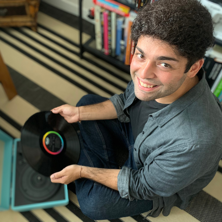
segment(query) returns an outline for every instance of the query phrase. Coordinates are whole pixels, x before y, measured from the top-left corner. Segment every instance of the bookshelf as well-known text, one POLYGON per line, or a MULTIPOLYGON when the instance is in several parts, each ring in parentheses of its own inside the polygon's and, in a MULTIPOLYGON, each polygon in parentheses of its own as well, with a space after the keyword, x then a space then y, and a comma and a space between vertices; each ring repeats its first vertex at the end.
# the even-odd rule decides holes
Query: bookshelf
MULTIPOLYGON (((95 36, 92 37, 85 43, 82 42, 82 31, 83 33, 82 24, 83 26, 82 19, 82 1, 84 0, 79 0, 79 41, 80 52, 79 55, 81 59, 84 58, 84 52, 88 52, 116 67, 125 72, 129 75, 130 69, 129 65, 126 65, 122 62, 111 56, 105 54, 99 50, 96 49, 95 42, 95 36)), ((125 0, 118 0, 116 1, 127 6, 134 10, 136 9, 135 5, 127 3, 126 2, 125 0)))
POLYGON ((222 47, 222 40, 218 39, 215 39, 215 44, 216 44, 222 47))

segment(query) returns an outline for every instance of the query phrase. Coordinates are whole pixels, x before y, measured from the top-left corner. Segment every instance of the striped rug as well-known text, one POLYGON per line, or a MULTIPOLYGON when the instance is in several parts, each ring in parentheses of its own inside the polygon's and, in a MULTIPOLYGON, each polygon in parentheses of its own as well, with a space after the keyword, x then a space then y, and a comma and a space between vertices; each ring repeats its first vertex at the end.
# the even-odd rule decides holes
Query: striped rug
MULTIPOLYGON (((79 34, 78 30, 71 26, 66 24, 41 10, 38 14, 38 33, 33 32, 27 28, 10 28, 0 29, 0 51, 11 75, 17 89, 18 95, 9 101, 0 83, 0 128, 14 138, 20 138, 20 132, 21 128, 27 119, 36 112, 49 110, 65 103, 75 105, 82 96, 91 93, 100 95, 105 97, 109 97, 115 93, 119 93, 123 92, 130 78, 129 74, 123 72, 86 52, 85 59, 81 60, 78 55, 79 49, 78 45, 79 39, 79 34)), ((213 180, 204 190, 200 192, 192 202, 186 211, 181 210, 177 208, 173 208, 170 216, 166 217, 160 216, 157 218, 145 218, 146 213, 137 216, 121 218, 112 221, 119 221, 130 222, 141 221, 164 222, 194 222, 198 221, 207 222, 222 222, 222 161, 213 180)), ((71 221, 76 222, 85 221, 87 222, 92 220, 83 215, 80 209, 72 184, 69 184, 69 204, 65 206, 54 207, 49 209, 43 209, 33 210, 26 212, 15 212, 11 210, 0 212, 0 221, 5 222, 25 222, 29 221, 34 222, 53 222, 57 221, 62 222, 71 221)), ((90 35, 84 34, 84 41, 88 40, 90 35)), ((101 220, 105 222, 110 220, 101 220)))

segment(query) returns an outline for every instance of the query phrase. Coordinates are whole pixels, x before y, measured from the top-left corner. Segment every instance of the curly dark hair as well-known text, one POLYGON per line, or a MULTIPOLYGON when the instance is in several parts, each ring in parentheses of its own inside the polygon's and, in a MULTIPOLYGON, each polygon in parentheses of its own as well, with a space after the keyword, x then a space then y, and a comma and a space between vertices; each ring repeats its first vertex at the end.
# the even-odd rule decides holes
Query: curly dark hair
POLYGON ((162 40, 173 46, 175 52, 184 57, 187 58, 188 61, 185 72, 186 73, 195 62, 204 57, 206 50, 214 44, 213 29, 213 24, 211 16, 208 10, 197 0, 159 0, 151 4, 147 4, 143 9, 139 11, 137 16, 133 23, 131 33, 133 42, 134 41, 136 45, 140 36, 151 36, 157 39, 162 40))

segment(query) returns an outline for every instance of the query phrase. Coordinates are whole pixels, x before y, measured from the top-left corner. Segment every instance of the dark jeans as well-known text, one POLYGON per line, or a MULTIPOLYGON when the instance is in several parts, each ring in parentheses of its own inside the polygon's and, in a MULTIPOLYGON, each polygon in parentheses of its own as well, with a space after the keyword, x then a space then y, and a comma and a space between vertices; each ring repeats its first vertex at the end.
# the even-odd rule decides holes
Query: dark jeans
MULTIPOLYGON (((83 121, 79 124, 80 130, 80 137, 81 151, 79 163, 77 164, 92 167, 118 169, 119 167, 116 161, 114 150, 121 150, 125 149, 130 154, 124 165, 137 170, 133 156, 133 148, 134 142, 130 123, 121 123, 116 119, 114 120, 83 121)), ((77 197, 82 211, 88 217, 95 220, 112 219, 136 215, 151 210, 153 205, 152 201, 138 200, 131 201, 121 198, 119 192, 111 189, 96 182, 86 179, 80 179, 75 181, 77 197)), ((77 106, 81 106, 99 103, 108 99, 106 98, 95 95, 85 95, 77 104, 77 106)))

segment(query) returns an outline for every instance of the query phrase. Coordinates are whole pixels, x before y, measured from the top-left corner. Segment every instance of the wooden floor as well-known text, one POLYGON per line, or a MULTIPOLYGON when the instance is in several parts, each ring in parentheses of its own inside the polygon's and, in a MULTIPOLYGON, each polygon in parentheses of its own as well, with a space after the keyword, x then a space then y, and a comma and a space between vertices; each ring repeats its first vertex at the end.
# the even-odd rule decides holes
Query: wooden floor
MULTIPOLYGON (((130 79, 130 75, 122 72, 101 60, 87 53, 85 54, 88 61, 79 59, 78 54, 79 50, 78 45, 78 30, 45 13, 40 11, 38 15, 38 34, 27 28, 14 28, 0 29, 0 50, 4 60, 8 68, 18 92, 18 95, 9 101, 0 83, 0 127, 11 136, 15 138, 20 138, 20 132, 21 128, 27 119, 36 112, 49 110, 64 103, 75 105, 81 97, 89 93, 97 94, 105 97, 109 97, 114 94, 123 92, 127 84, 130 79)), ((222 221, 222 217, 218 217, 222 211, 222 173, 218 171, 213 180, 202 192, 196 202, 195 206, 186 211, 181 210, 177 208, 173 208, 170 217, 149 218, 145 219, 146 213, 133 217, 121 218, 114 221, 121 221, 130 222, 139 221, 166 222, 184 222, 207 221, 217 222, 222 221), (208 213, 203 217, 203 209, 208 213)), ((48 222, 61 221, 93 221, 86 218, 81 212, 76 195, 72 190, 69 190, 70 203, 66 206, 55 207, 47 210, 43 209, 34 210, 23 213, 11 211, 11 210, 0 212, 0 221, 7 222, 15 222, 38 221, 48 222)), ((83 40, 87 40, 89 37, 86 33, 83 40)), ((222 168, 222 161, 220 165, 222 168)))

